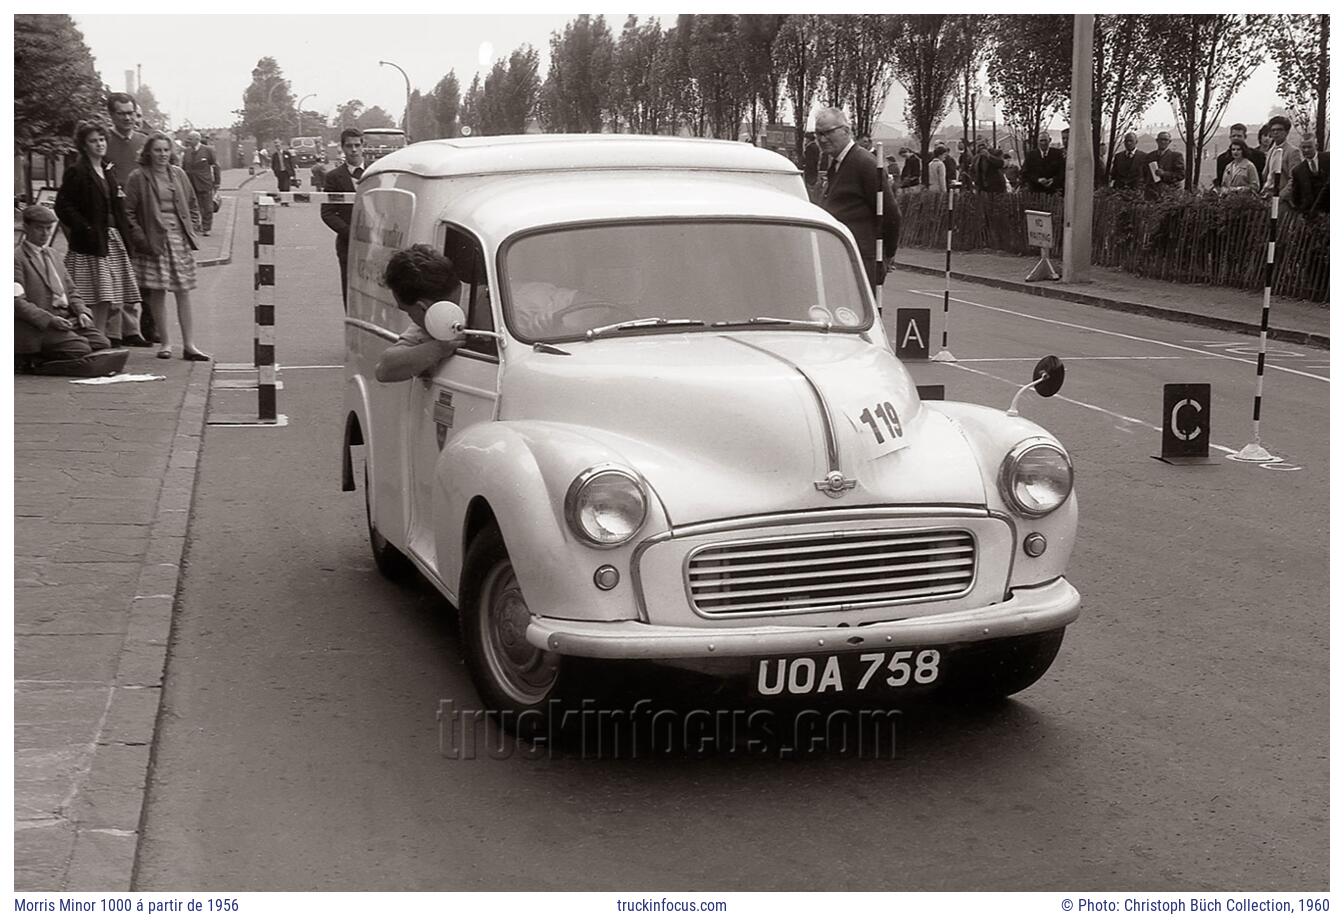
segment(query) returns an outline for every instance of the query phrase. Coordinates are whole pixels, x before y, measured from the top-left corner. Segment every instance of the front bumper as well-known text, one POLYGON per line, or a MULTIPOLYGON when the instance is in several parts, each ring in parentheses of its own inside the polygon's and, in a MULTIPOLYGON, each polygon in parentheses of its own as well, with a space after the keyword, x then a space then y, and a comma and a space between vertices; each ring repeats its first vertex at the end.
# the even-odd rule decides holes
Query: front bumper
POLYGON ((855 627, 754 626, 748 627, 677 627, 657 626, 632 620, 608 622, 583 622, 534 616, 526 632, 527 641, 537 648, 569 656, 604 659, 718 659, 807 653, 857 651, 867 647, 929 646, 971 642, 1045 632, 1069 625, 1080 615, 1080 595, 1063 577, 1038 587, 1016 589, 1009 600, 989 606, 855 627))

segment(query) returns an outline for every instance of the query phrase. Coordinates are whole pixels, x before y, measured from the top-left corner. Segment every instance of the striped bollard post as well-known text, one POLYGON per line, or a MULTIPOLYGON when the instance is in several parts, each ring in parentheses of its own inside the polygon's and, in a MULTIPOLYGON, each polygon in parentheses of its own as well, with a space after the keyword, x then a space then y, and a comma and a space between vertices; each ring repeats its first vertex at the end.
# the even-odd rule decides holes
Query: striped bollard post
POLYGON ((943 326, 942 331, 941 350, 929 360, 936 362, 953 363, 958 361, 948 348, 948 335, 950 292, 950 278, 952 251, 954 204, 955 189, 949 186, 947 194, 947 224, 945 250, 945 286, 943 294, 943 326))
POLYGON ((275 266, 274 262, 275 228, 272 211, 273 205, 262 204, 259 199, 255 208, 257 241, 255 248, 256 260, 254 311, 255 324, 254 339, 254 363, 257 369, 258 415, 260 421, 274 423, 277 418, 275 344, 274 328, 275 314, 275 266))
POLYGON ((876 148, 878 183, 877 187, 875 213, 875 298, 879 319, 882 315, 883 303, 883 271, 884 261, 883 242, 884 196, 886 179, 884 160, 884 146, 880 141, 876 148))
POLYGON ((1260 425, 1272 288, 1274 275, 1278 212, 1280 203, 1279 195, 1282 163, 1282 148, 1271 153, 1273 182, 1270 203, 1270 217, 1266 252, 1265 273, 1255 395, 1254 399, 1251 442, 1229 458, 1233 460, 1258 463, 1273 462, 1283 459, 1270 454, 1260 443, 1260 425))

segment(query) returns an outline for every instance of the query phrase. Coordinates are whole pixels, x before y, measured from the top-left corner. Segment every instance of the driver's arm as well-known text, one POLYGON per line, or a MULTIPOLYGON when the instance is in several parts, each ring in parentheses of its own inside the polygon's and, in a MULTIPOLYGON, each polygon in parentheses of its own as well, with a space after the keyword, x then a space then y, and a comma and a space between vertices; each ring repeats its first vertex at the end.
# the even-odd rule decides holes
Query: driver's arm
POLYGON ((401 340, 386 349, 380 357, 375 369, 375 378, 382 383, 405 381, 415 377, 433 373, 441 363, 455 352, 463 340, 463 336, 445 341, 430 339, 413 343, 405 341, 401 340))

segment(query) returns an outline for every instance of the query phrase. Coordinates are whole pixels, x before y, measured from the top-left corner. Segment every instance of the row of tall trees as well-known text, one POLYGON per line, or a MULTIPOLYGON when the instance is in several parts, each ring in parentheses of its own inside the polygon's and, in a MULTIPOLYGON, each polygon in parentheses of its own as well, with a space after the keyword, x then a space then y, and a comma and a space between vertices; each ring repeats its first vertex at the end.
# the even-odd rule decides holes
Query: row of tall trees
MULTIPOLYGON (((926 160, 932 140, 953 109, 960 110, 962 125, 974 124, 983 74, 1010 130, 1029 141, 1069 106, 1073 15, 774 15, 684 14, 667 30, 655 19, 629 16, 615 35, 603 17, 582 14, 550 36, 550 67, 542 78, 537 50, 526 43, 473 79, 464 94, 452 70, 427 92, 413 91, 406 117, 412 138, 456 136, 464 127, 477 134, 621 131, 689 134, 734 139, 745 123, 755 137, 764 125, 793 117, 795 153, 801 155, 806 117, 816 104, 846 107, 856 136, 869 135, 895 84, 906 90, 905 119, 926 160)), ((1231 97, 1269 52, 1279 66, 1279 91, 1302 130, 1325 136, 1329 83, 1327 15, 1188 14, 1094 16, 1093 97, 1090 125, 1074 127, 1075 138, 1090 132, 1099 149, 1099 182, 1122 138, 1161 97, 1170 103, 1187 150, 1188 184, 1197 184, 1204 150, 1217 134, 1231 97)), ((293 96, 273 58, 260 60, 239 113, 244 133, 267 139, 294 123, 293 96)), ((369 126, 389 116, 354 99, 361 111, 342 112, 341 122, 369 126)))

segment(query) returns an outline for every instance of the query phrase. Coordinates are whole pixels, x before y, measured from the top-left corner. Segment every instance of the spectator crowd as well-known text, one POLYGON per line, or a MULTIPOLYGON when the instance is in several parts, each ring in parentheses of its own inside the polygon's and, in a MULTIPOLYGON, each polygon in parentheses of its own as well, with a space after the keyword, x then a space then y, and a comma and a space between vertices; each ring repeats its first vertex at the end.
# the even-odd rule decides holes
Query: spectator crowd
POLYGON ((214 152, 194 130, 187 135, 180 154, 173 138, 159 130, 144 131, 143 114, 132 95, 112 92, 106 102, 107 118, 81 121, 74 131, 75 160, 66 168, 52 209, 38 203, 22 210, 23 236, 15 250, 16 357, 19 371, 68 375, 96 375, 124 366, 127 346, 154 348, 159 359, 174 357, 166 306, 167 293, 174 294, 182 343, 180 357, 193 362, 211 359, 195 346, 191 292, 196 286, 195 253, 199 237, 211 233, 213 211, 219 206, 220 171, 214 152), (58 261, 52 248, 58 222, 69 244, 63 262, 58 261))
MULTIPOLYGON (((1054 146, 1050 133, 1042 132, 1019 164, 1012 153, 979 137, 970 145, 958 140, 956 157, 946 142, 935 142, 926 164, 910 146, 898 146, 896 153, 886 155, 884 167, 895 192, 960 190, 981 193, 1028 192, 1047 195, 1063 194, 1069 129, 1061 131, 1061 146, 1054 146)), ((1305 214, 1329 211, 1329 153, 1318 150, 1315 137, 1302 137, 1299 147, 1289 141, 1293 126, 1286 116, 1274 116, 1260 129, 1256 146, 1250 145, 1245 124, 1231 125, 1228 148, 1216 158, 1213 188, 1221 195, 1247 193, 1267 198, 1277 194, 1282 202, 1305 214)), ((1139 150, 1139 135, 1129 132, 1104 173, 1106 187, 1140 193, 1150 199, 1158 199, 1184 189, 1187 167, 1184 154, 1173 145, 1170 132, 1163 130, 1155 136, 1155 150, 1139 150)), ((825 201, 829 158, 815 132, 807 132, 802 164, 805 182, 814 201, 825 201)), ((877 154, 869 138, 861 137, 857 144, 870 153, 877 154)))

